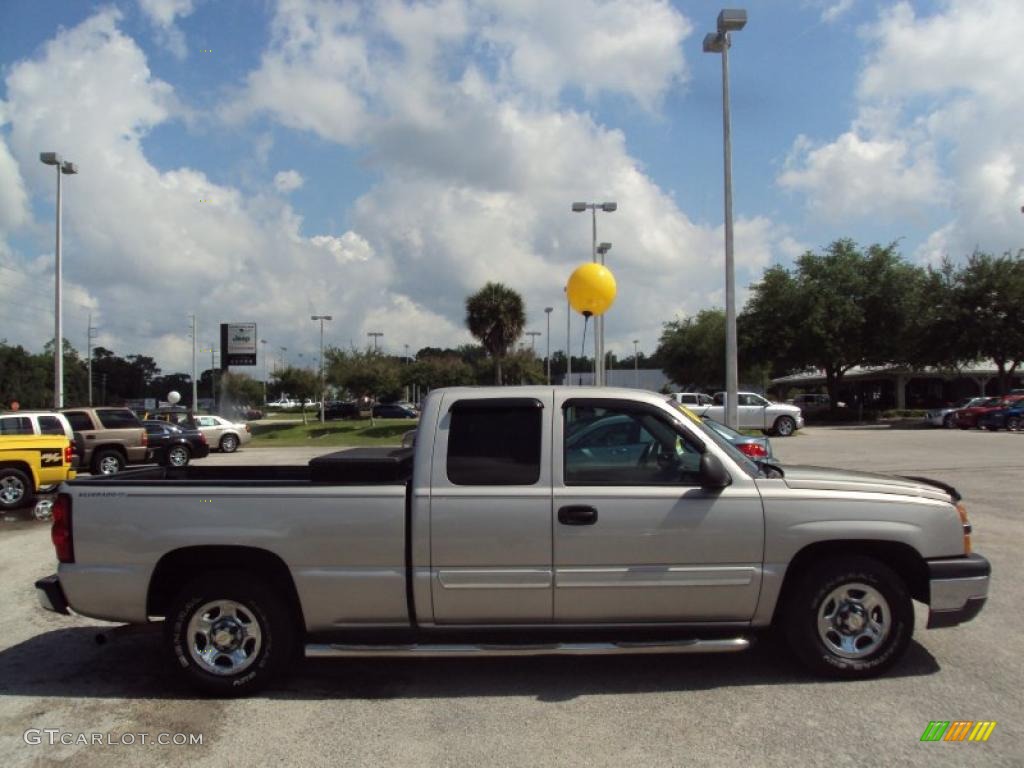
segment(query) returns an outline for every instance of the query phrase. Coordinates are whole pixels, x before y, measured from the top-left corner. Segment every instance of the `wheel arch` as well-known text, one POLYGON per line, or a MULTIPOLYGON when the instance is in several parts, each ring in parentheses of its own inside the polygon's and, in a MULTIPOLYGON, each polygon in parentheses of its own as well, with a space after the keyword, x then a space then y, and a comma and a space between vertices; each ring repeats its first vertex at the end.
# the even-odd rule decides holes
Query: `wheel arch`
POLYGON ((262 578, 286 600, 296 628, 300 632, 306 631, 302 608, 291 572, 280 556, 267 550, 254 547, 211 545, 186 547, 171 551, 162 556, 153 571, 148 588, 146 606, 148 616, 165 616, 179 590, 204 572, 231 570, 237 570, 254 574, 262 578))
POLYGON ((20 460, 11 459, 0 461, 0 469, 15 469, 25 474, 33 485, 28 491, 29 494, 35 493, 40 484, 40 480, 39 476, 30 463, 20 460))
POLYGON ((781 589, 773 611, 772 622, 781 616, 787 602, 803 575, 820 562, 840 556, 864 556, 873 558, 890 568, 903 580, 912 598, 928 604, 930 597, 928 568, 926 562, 917 550, 908 544, 894 541, 856 539, 823 541, 810 544, 801 549, 790 561, 785 573, 781 589))

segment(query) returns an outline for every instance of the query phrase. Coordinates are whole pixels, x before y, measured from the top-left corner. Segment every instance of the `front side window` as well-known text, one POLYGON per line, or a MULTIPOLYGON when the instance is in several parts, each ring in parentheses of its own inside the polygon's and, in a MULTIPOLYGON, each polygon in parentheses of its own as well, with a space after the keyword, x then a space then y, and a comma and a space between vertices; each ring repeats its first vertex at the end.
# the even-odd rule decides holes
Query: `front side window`
POLYGON ((564 408, 564 477, 566 485, 699 485, 700 448, 680 431, 669 419, 649 409, 638 409, 630 405, 591 404, 585 401, 573 401, 564 408))
POLYGON ((447 461, 447 478, 455 485, 535 485, 540 478, 540 465, 543 410, 538 401, 526 399, 514 399, 509 402, 491 404, 486 400, 468 400, 455 403, 450 412, 447 461))

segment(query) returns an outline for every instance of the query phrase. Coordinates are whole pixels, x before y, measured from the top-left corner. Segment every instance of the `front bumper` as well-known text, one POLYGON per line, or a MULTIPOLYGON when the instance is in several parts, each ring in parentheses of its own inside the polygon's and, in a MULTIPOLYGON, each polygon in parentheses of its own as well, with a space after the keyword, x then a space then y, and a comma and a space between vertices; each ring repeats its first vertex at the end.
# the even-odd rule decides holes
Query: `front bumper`
POLYGON ((979 614, 987 600, 991 571, 991 564, 982 555, 973 554, 965 556, 928 561, 930 594, 928 628, 940 628, 956 626, 971 620, 979 614))
POLYGON ((57 574, 53 574, 35 582, 37 597, 41 606, 46 610, 66 615, 70 613, 67 600, 57 574))

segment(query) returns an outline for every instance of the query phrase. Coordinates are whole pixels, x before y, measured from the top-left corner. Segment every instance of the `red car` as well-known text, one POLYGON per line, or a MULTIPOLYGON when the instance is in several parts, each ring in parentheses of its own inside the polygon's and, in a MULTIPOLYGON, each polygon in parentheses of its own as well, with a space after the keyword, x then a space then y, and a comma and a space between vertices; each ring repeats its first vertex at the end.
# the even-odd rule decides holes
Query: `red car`
POLYGON ((1008 406, 1024 399, 1024 395, 1012 395, 1005 397, 993 397, 987 399, 978 405, 954 411, 956 425, 961 429, 967 429, 977 427, 979 418, 982 414, 1008 406))

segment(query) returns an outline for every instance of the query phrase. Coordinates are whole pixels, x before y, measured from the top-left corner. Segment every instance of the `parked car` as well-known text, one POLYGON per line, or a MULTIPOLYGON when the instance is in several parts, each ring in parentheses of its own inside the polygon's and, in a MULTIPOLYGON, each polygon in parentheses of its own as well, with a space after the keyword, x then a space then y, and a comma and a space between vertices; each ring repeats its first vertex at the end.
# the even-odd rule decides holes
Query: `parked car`
POLYGON ((991 569, 987 559, 971 551, 971 524, 957 490, 940 480, 753 462, 712 430, 653 393, 615 388, 534 386, 436 389, 426 398, 416 448, 360 448, 314 458, 307 467, 158 467, 68 482, 54 504, 52 534, 59 572, 36 582, 37 596, 47 610, 139 624, 164 616, 164 651, 179 678, 208 693, 231 697, 252 693, 286 672, 293 658, 412 658, 743 651, 759 630, 777 629, 798 659, 816 674, 857 681, 879 675, 906 655, 915 628, 915 600, 927 604, 928 628, 952 627, 978 617, 988 597, 991 569), (605 428, 599 454, 586 455, 582 436, 605 428), (601 636, 580 632, 598 626, 601 636))
POLYGON ((740 451, 749 457, 756 460, 765 459, 772 459, 773 455, 770 440, 767 436, 755 436, 745 435, 706 416, 701 419, 709 427, 727 440, 740 451))
POLYGON ((225 453, 231 453, 249 442, 252 436, 249 424, 232 422, 220 416, 199 415, 195 419, 195 424, 205 436, 210 446, 214 447, 225 453))
POLYGON ((266 404, 266 408, 278 409, 293 408, 298 407, 302 404, 297 401, 286 397, 283 397, 275 401, 270 402, 266 404))
POLYGON ((328 401, 325 410, 325 419, 329 420, 336 419, 357 419, 361 417, 361 410, 358 402, 350 401, 328 401))
POLYGON ((978 426, 992 431, 1003 429, 1010 431, 1019 431, 1024 423, 1024 400, 1020 400, 1011 405, 986 412, 980 415, 978 419, 978 426))
MULTIPOLYGON (((72 466, 77 467, 82 463, 83 441, 81 435, 76 436, 66 417, 61 413, 53 411, 16 411, 0 413, 0 435, 62 435, 68 438, 72 446, 72 466)), ((49 490, 48 486, 40 490, 49 490)))
POLYGON ((419 415, 414 409, 395 403, 388 404, 378 403, 373 406, 372 411, 373 418, 410 419, 418 419, 419 415))
MULTIPOLYGON (((816 415, 830 411, 832 407, 830 396, 826 394, 803 393, 797 395, 790 401, 792 405, 799 407, 803 415, 816 415)), ((846 408, 845 402, 837 402, 837 408, 846 408)))
POLYGON ((72 468, 72 450, 71 443, 65 435, 7 434, 0 436, 0 510, 5 511, 16 509, 29 504, 37 493, 76 476, 72 468))
POLYGON ((143 425, 147 432, 152 458, 159 464, 175 467, 186 467, 192 459, 204 458, 209 455, 210 449, 206 437, 198 428, 184 424, 177 425, 160 420, 143 420, 143 425))
POLYGON ((132 410, 125 408, 99 407, 65 408, 61 411, 67 419, 75 433, 81 433, 83 449, 79 466, 89 468, 93 474, 114 474, 122 470, 126 465, 144 463, 149 459, 148 436, 139 419, 132 410))
POLYGON ((987 412, 1008 406, 1024 399, 1024 395, 1011 395, 1006 397, 989 397, 980 403, 955 411, 956 426, 962 429, 967 429, 977 427, 979 418, 987 412))
POLYGON ((957 426, 955 413, 959 410, 969 408, 980 404, 989 398, 981 396, 979 397, 966 398, 951 406, 927 410, 925 417, 926 423, 932 426, 949 428, 953 428, 957 426))
POLYGON ((669 394, 678 404, 689 406, 710 406, 714 405, 714 401, 711 396, 703 393, 678 392, 669 394))
MULTIPOLYGON (((797 430, 803 428, 804 420, 800 408, 790 404, 772 402, 754 392, 738 392, 738 425, 740 429, 757 429, 765 433, 786 437, 791 435, 797 430)), ((721 423, 725 424, 725 392, 715 393, 713 400, 714 405, 699 404, 686 406, 699 416, 708 416, 721 423)))
POLYGON ((175 405, 163 406, 151 411, 146 412, 142 419, 145 420, 158 420, 167 422, 173 424, 188 424, 192 423, 195 417, 195 413, 188 407, 175 405))

